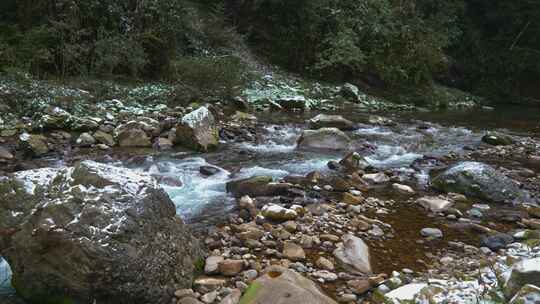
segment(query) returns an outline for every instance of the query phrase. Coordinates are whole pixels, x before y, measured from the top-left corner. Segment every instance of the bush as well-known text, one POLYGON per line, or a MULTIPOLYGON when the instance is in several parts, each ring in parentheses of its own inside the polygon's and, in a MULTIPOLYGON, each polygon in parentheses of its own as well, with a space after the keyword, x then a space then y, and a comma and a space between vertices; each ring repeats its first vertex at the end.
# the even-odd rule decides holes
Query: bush
POLYGON ((239 58, 232 56, 222 56, 220 57, 183 57, 173 63, 173 68, 172 75, 174 76, 173 81, 177 83, 178 90, 182 92, 176 96, 182 96, 182 100, 176 99, 177 103, 187 103, 195 101, 201 101, 197 99, 222 98, 227 98, 236 96, 239 92, 240 87, 246 80, 245 70, 244 66, 239 58))

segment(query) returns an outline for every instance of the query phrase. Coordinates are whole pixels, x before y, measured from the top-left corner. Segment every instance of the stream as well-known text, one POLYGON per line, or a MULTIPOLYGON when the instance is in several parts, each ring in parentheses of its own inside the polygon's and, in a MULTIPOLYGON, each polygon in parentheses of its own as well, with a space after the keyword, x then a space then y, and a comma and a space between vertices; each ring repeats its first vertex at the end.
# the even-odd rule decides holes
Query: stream
MULTIPOLYGON (((307 126, 305 121, 318 113, 258 113, 258 128, 261 134, 257 143, 223 142, 218 152, 204 154, 181 151, 151 155, 144 155, 136 160, 113 160, 113 164, 152 174, 163 181, 163 186, 175 204, 179 216, 194 226, 207 226, 222 221, 235 206, 235 199, 226 193, 225 185, 228 181, 259 175, 267 175, 279 179, 291 174, 304 175, 312 171, 326 171, 328 161, 342 159, 343 153, 317 153, 296 151, 296 140, 307 126), (216 173, 210 177, 200 173, 200 166, 211 166, 217 168, 216 173)), ((430 166, 411 167, 412 163, 426 155, 437 157, 451 152, 459 154, 470 147, 477 146, 486 130, 503 129, 513 134, 533 136, 540 119, 539 110, 526 111, 522 107, 520 111, 500 110, 492 111, 420 112, 391 115, 392 123, 373 124, 369 122, 369 115, 348 109, 328 113, 342 115, 358 124, 358 129, 347 132, 353 141, 353 146, 361 150, 364 157, 374 167, 394 172, 407 183, 414 183, 413 188, 428 190, 430 166)), ((12 292, 9 286, 10 269, 4 260, 0 259, 0 295, 12 292)), ((427 218, 422 220, 418 219, 415 227, 410 229, 416 234, 422 222, 431 220, 427 218)), ((416 257, 412 254, 403 263, 414 261, 416 257)), ((375 261, 375 265, 385 265, 386 260, 375 261)), ((400 267, 405 266, 398 263, 387 267, 400 267)), ((388 221, 394 226, 391 216, 388 221)), ((396 215, 394 220, 404 215, 396 215)), ((401 245, 405 246, 408 241, 404 241, 401 245)))

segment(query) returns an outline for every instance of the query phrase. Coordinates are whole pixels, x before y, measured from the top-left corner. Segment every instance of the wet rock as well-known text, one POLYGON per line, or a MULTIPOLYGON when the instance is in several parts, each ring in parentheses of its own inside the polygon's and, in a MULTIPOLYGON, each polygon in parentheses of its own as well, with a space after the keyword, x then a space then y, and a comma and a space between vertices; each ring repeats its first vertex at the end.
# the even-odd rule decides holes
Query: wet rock
POLYGON ((351 272, 355 273, 366 274, 371 274, 372 272, 370 261, 370 256, 368 247, 363 240, 350 234, 343 235, 343 242, 338 244, 336 248, 333 253, 336 259, 342 264, 344 268, 351 272))
POLYGON ((508 304, 535 304, 540 303, 540 287, 538 287, 534 285, 529 284, 524 286, 523 286, 511 300, 508 304))
POLYGON ((364 174, 362 177, 364 180, 370 184, 374 185, 378 185, 387 183, 391 180, 390 179, 385 173, 381 172, 377 173, 367 174, 364 174))
POLYGON ((344 118, 340 115, 332 115, 320 114, 309 120, 308 125, 309 128, 314 130, 322 128, 335 128, 339 129, 343 131, 350 130, 354 130, 354 124, 350 121, 344 118))
POLYGON ((447 200, 436 197, 422 197, 415 202, 420 205, 426 209, 434 213, 441 212, 448 210, 453 204, 453 203, 447 200))
POLYGON ((305 97, 303 96, 297 95, 299 96, 293 96, 283 97, 275 100, 272 104, 275 108, 281 109, 294 110, 303 110, 307 108, 308 108, 307 101, 305 97))
POLYGON ((253 282, 251 284, 242 298, 240 302, 244 304, 270 303, 291 304, 305 303, 316 304, 335 304, 336 302, 321 292, 313 282, 294 271, 277 266, 271 266, 266 270, 265 274, 253 282))
POLYGON ((114 138, 111 134, 98 130, 93 135, 93 136, 97 141, 98 142, 106 145, 110 147, 113 147, 115 144, 114 138))
POLYGON ((135 121, 131 121, 127 123, 122 125, 118 126, 115 131, 116 137, 118 141, 119 146, 124 147, 152 147, 151 139, 143 129, 143 125, 140 123, 135 121))
POLYGON ((41 156, 49 152, 49 148, 46 137, 42 135, 24 133, 19 136, 19 143, 21 147, 29 154, 33 156, 41 156))
POLYGON ((264 206, 262 210, 262 214, 265 218, 276 221, 284 221, 293 220, 297 218, 298 214, 296 211, 282 207, 278 205, 274 204, 269 204, 264 206))
POLYGON ((306 130, 302 132, 302 134, 298 140, 297 145, 298 149, 305 150, 313 151, 336 150, 347 150, 350 148, 350 144, 351 140, 345 133, 336 128, 323 128, 316 130, 306 130))
POLYGON ((497 233, 497 234, 489 236, 482 238, 481 242, 481 246, 487 247, 493 251, 497 251, 497 250, 506 248, 506 246, 510 244, 514 241, 512 236, 507 234, 501 233, 497 233))
POLYGON ((219 272, 223 275, 228 276, 234 276, 238 274, 242 271, 244 267, 244 263, 243 260, 231 260, 227 259, 222 261, 218 263, 219 272))
POLYGON ((154 148, 158 150, 163 151, 171 150, 173 147, 174 146, 172 141, 170 139, 162 137, 158 137, 155 141, 154 148))
POLYGON ((67 301, 90 303, 94 301, 109 303, 118 299, 131 302, 169 303, 171 295, 166 291, 190 286, 195 262, 201 255, 197 240, 192 237, 187 228, 177 216, 174 204, 166 193, 151 176, 86 160, 75 167, 60 169, 47 168, 16 173, 13 177, 0 179, 0 231, 15 229, 13 234, 0 236, 0 250, 12 268, 18 294, 27 299, 58 297, 67 301), (10 250, 4 250, 9 243, 10 250))
POLYGON ((251 197, 266 196, 273 196, 286 195, 291 185, 284 183, 272 183, 273 178, 269 176, 257 176, 254 177, 227 182, 226 187, 227 192, 232 193, 234 196, 239 197, 246 195, 251 197))
POLYGON ((297 261, 304 260, 306 257, 305 253, 302 247, 294 243, 290 242, 284 242, 283 249, 283 256, 292 261, 297 261))
POLYGON ((482 137, 482 141, 485 143, 496 146, 503 146, 510 145, 514 143, 514 141, 510 136, 497 132, 488 132, 487 134, 482 137))
POLYGON ((199 171, 202 175, 207 176, 211 176, 216 174, 220 172, 221 171, 219 168, 212 166, 201 166, 199 169, 199 171))
POLYGON ((436 228, 422 228, 420 232, 422 236, 429 238, 442 238, 443 236, 443 234, 441 230, 436 228))
POLYGON ((88 147, 94 145, 96 142, 95 138, 90 134, 85 132, 86 133, 82 133, 76 141, 76 144, 82 147, 88 147))
POLYGON ((398 193, 398 194, 406 196, 410 196, 415 194, 415 191, 409 186, 401 184, 395 183, 393 184, 392 185, 392 189, 398 193))
POLYGON ((348 100, 354 102, 358 102, 359 98, 359 91, 358 87, 352 84, 348 83, 345 83, 341 88, 340 92, 341 96, 342 96, 348 100))
POLYGON ((527 193, 520 189, 519 185, 514 181, 487 164, 476 162, 464 162, 450 168, 438 176, 433 181, 433 186, 438 189, 443 191, 460 193, 469 196, 496 202, 507 202, 522 201, 528 198, 527 193))
POLYGON ((522 260, 518 262, 512 266, 510 275, 504 286, 504 291, 507 298, 512 298, 524 285, 531 284, 536 286, 540 286, 540 257, 535 258, 522 260))
POLYGON ((356 152, 352 152, 348 154, 341 160, 340 159, 339 165, 343 166, 346 170, 350 171, 357 170, 363 170, 371 165, 365 160, 366 159, 356 152))
POLYGON ((200 108, 184 116, 176 127, 176 137, 175 141, 176 143, 191 149, 206 152, 214 149, 218 147, 219 141, 218 129, 214 117, 207 107, 200 107, 200 108))
POLYGON ((356 280, 352 280, 347 282, 347 284, 356 294, 361 295, 369 291, 372 287, 372 285, 368 279, 360 279, 356 280))

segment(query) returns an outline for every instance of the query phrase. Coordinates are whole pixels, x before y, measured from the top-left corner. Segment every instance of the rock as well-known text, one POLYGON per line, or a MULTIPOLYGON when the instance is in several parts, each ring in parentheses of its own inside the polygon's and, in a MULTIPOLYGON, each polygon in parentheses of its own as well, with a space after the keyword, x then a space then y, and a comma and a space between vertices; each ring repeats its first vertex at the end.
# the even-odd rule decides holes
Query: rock
POLYGON ((371 274, 372 272, 370 261, 369 249, 362 239, 356 237, 351 234, 347 234, 343 236, 343 242, 338 244, 336 248, 333 253, 337 260, 349 271, 354 273, 365 274, 371 274))
POLYGON ((218 168, 213 166, 201 166, 199 169, 199 171, 202 175, 207 176, 212 176, 222 171, 218 168))
POLYGON ((193 285, 197 291, 207 292, 215 290, 225 285, 227 281, 225 279, 208 277, 199 277, 194 280, 193 285))
POLYGON ((43 129, 52 130, 56 130, 67 129, 70 125, 72 118, 71 114, 64 110, 58 107, 50 106, 44 110, 43 114, 39 117, 38 122, 43 129))
POLYGON ((340 115, 332 115, 320 114, 309 120, 308 125, 309 128, 314 130, 322 128, 336 128, 344 131, 349 130, 354 130, 354 124, 350 121, 344 118, 340 115))
POLYGON ((507 234, 501 233, 497 233, 497 234, 489 236, 482 238, 481 242, 481 246, 486 247, 492 250, 493 251, 497 251, 497 250, 506 248, 506 246, 510 244, 514 241, 512 236, 507 234))
POLYGON ((352 84, 348 83, 346 83, 341 87, 340 94, 345 98, 350 101, 354 102, 358 102, 359 100, 359 91, 358 87, 352 84))
POLYGON ((8 160, 12 160, 14 157, 13 155, 7 148, 0 146, 0 159, 8 160))
POLYGON ((414 301, 416 295, 420 293, 424 288, 428 287, 428 284, 422 283, 412 283, 400 287, 389 292, 384 295, 385 298, 391 301, 396 301, 391 303, 395 303, 395 302, 399 303, 406 302, 406 301, 410 302, 414 301))
POLYGON ((511 202, 524 200, 528 197, 527 193, 520 189, 519 185, 514 181, 487 164, 476 162, 463 162, 448 169, 433 180, 433 186, 442 191, 460 193, 469 196, 496 202, 511 202))
POLYGON ((253 282, 251 284, 241 299, 240 303, 245 304, 273 303, 288 304, 308 303, 313 304, 335 304, 336 302, 321 292, 313 282, 294 271, 277 266, 271 266, 266 270, 265 274, 253 282))
POLYGON ((82 133, 76 141, 76 144, 83 147, 88 147, 94 145, 96 142, 95 138, 90 134, 88 133, 82 133))
POLYGON ((275 107, 279 109, 296 110, 303 110, 307 108, 308 108, 306 97, 298 95, 294 96, 282 97, 276 100, 271 104, 275 107))
POLYGON ((503 146, 510 145, 514 143, 513 139, 509 136, 501 133, 495 132, 488 132, 487 134, 482 137, 482 141, 485 143, 496 146, 503 146))
POLYGON ((203 303, 195 298, 191 297, 185 297, 181 299, 176 303, 179 304, 201 304, 203 303))
POLYGON ((387 175, 382 172, 378 172, 380 173, 364 174, 362 177, 364 180, 370 184, 374 185, 378 185, 382 184, 387 183, 391 180, 390 179, 387 175))
POLYGON ((326 270, 320 270, 312 273, 312 276, 316 278, 322 279, 323 281, 328 282, 336 281, 338 278, 338 276, 336 274, 326 270))
POLYGON ((216 291, 212 291, 212 292, 207 293, 202 296, 201 297, 201 301, 204 303, 209 304, 213 303, 216 299, 218 294, 217 293, 216 291))
POLYGON ((206 152, 214 149, 218 147, 219 141, 218 129, 217 128, 214 117, 207 107, 200 107, 200 108, 184 116, 176 127, 176 143, 191 149, 206 152))
POLYGON ((316 262, 317 267, 318 267, 325 270, 333 271, 335 268, 333 263, 329 260, 323 257, 319 257, 316 262))
POLYGON ((218 263, 219 272, 223 275, 228 276, 234 276, 241 272, 243 270, 244 264, 243 260, 232 260, 227 259, 218 263))
POLYGON ((396 183, 395 183, 393 184, 392 185, 392 189, 398 193, 398 194, 406 196, 410 196, 415 194, 415 191, 409 186, 396 183))
POLYGON ((179 289, 174 292, 174 296, 179 299, 185 297, 196 297, 194 291, 191 289, 179 289))
POLYGON ((162 151, 172 150, 170 149, 172 149, 174 145, 172 141, 170 139, 162 137, 158 137, 155 141, 154 145, 155 149, 162 151))
POLYGON ((240 300, 242 294, 241 290, 237 289, 235 289, 231 291, 231 293, 224 298, 223 299, 220 303, 221 304, 238 304, 240 300))
POLYGON ((430 238, 442 238, 443 236, 443 234, 441 230, 436 228, 422 228, 420 232, 422 236, 430 238))
POLYGON ((342 200, 343 202, 349 205, 360 205, 363 201, 364 203, 364 198, 361 196, 356 196, 350 193, 346 192, 344 194, 343 192, 342 200))
POLYGON ((238 207, 241 209, 249 210, 247 211, 250 213, 251 217, 255 217, 257 214, 257 208, 252 198, 247 195, 243 196, 242 196, 238 202, 238 207))
POLYGON ((111 134, 98 130, 93 135, 93 136, 97 142, 104 144, 110 147, 112 147, 116 144, 115 143, 113 136, 111 134))
POLYGON ((266 196, 275 196, 284 195, 288 193, 288 189, 290 188, 290 184, 282 183, 272 183, 273 178, 269 176, 256 176, 254 177, 227 182, 226 187, 227 192, 232 193, 236 197, 241 197, 247 195, 251 197, 266 196))
POLYGON ((217 274, 219 271, 219 265, 223 260, 224 262, 224 257, 220 256, 211 256, 207 258, 206 258, 204 270, 205 274, 211 275, 213 274, 217 274))
POLYGON ((512 266, 510 275, 505 283, 504 290, 505 294, 507 298, 511 298, 524 286, 529 284, 537 286, 540 286, 540 257, 536 257, 538 258, 525 259, 518 262, 512 266))
POLYGON ((529 284, 522 287, 511 300, 508 304, 535 304, 540 303, 540 288, 536 286, 529 284))
POLYGON ((304 260, 306 257, 305 253, 301 246, 291 242, 284 242, 283 249, 283 253, 284 257, 292 261, 297 261, 304 260))
POLYGON ((296 222, 291 220, 284 223, 283 224, 284 229, 291 233, 293 233, 297 230, 297 226, 296 222))
POLYGON ((369 291, 372 287, 372 285, 368 279, 360 279, 356 280, 348 281, 347 284, 356 294, 361 295, 369 291))
POLYGON ((115 132, 118 142, 119 146, 124 147, 152 147, 151 138, 147 134, 145 130, 143 129, 144 125, 136 121, 131 121, 116 128, 115 132))
POLYGON ((322 128, 317 130, 307 130, 303 131, 297 143, 297 148, 301 150, 315 151, 334 150, 348 150, 350 146, 351 139, 343 132, 336 128, 322 128))
POLYGON ((425 208, 425 209, 435 213, 442 212, 443 212, 449 209, 453 204, 453 203, 447 200, 436 197, 423 197, 416 200, 416 203, 420 205, 425 208))
POLYGON ((27 153, 37 157, 41 156, 49 152, 49 146, 48 148, 47 138, 42 135, 24 133, 19 136, 20 143, 19 141, 20 145, 27 153))
POLYGON ((262 210, 262 214, 265 218, 276 221, 284 221, 293 220, 297 218, 298 214, 296 211, 282 207, 278 205, 273 204, 269 204, 264 206, 262 210))
POLYGON ((88 161, 83 161, 74 167, 59 169, 48 168, 18 172, 11 177, 0 178, 0 231, 13 230, 14 234, 0 234, 0 251, 11 267, 18 294, 25 299, 62 299, 62 302, 101 303, 136 302, 169 303, 171 295, 167 290, 190 287, 196 262, 202 254, 197 241, 191 235, 188 229, 176 215, 175 206, 166 193, 151 176, 129 170, 88 161))
POLYGON ((371 165, 365 160, 366 159, 356 152, 350 152, 350 153, 346 155, 343 159, 339 161, 339 164, 349 171, 363 170, 371 165))

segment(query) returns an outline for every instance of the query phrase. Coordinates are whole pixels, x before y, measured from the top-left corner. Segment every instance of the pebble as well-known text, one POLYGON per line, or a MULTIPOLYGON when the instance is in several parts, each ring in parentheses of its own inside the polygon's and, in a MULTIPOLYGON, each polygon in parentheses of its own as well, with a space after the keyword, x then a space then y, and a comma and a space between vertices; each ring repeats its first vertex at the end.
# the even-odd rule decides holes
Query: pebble
POLYGON ((421 233, 422 236, 427 237, 438 238, 442 238, 443 236, 443 234, 441 230, 437 228, 423 228, 420 233, 421 233))

